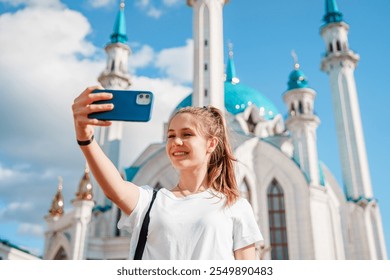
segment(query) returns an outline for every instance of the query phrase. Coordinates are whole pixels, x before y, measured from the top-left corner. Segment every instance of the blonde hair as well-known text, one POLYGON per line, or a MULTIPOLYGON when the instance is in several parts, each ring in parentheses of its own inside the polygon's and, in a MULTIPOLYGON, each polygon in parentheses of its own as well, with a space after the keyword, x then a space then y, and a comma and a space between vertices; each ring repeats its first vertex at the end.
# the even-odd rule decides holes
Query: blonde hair
POLYGON ((212 106, 198 107, 193 107, 191 106, 182 108, 175 113, 171 118, 169 122, 176 116, 180 114, 187 113, 191 114, 196 117, 196 124, 201 134, 202 134, 206 137, 215 137, 218 141, 217 145, 210 157, 207 172, 209 186, 227 196, 226 205, 231 205, 239 198, 239 192, 235 176, 234 166, 233 162, 236 161, 228 139, 225 119, 222 112, 217 108, 212 106))

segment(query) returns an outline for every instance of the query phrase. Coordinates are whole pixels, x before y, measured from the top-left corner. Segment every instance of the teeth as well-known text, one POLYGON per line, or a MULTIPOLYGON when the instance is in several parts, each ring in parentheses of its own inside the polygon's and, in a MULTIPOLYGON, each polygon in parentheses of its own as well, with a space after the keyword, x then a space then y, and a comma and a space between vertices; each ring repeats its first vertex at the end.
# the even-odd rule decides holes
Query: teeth
POLYGON ((183 152, 176 152, 172 154, 175 156, 179 156, 184 155, 187 153, 183 152))

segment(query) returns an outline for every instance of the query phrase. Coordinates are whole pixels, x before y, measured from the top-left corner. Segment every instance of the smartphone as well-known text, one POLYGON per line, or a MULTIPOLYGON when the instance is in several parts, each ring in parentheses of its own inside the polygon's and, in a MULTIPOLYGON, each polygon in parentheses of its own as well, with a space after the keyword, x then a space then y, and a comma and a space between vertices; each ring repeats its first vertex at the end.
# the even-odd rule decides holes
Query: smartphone
POLYGON ((113 98, 109 100, 103 100, 92 103, 97 104, 113 103, 114 105, 113 110, 93 113, 88 115, 89 118, 95 118, 100 120, 117 121, 142 122, 148 122, 151 118, 153 103, 153 93, 149 91, 120 90, 113 90, 106 89, 102 90, 95 90, 91 93, 98 93, 105 92, 113 94, 113 98))

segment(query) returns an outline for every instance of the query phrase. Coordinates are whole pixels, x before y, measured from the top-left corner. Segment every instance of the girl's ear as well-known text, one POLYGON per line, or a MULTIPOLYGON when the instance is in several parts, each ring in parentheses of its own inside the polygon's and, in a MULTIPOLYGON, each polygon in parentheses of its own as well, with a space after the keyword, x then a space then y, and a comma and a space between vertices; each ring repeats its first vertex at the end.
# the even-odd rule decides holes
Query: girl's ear
POLYGON ((213 137, 209 139, 208 144, 208 150, 206 150, 210 153, 212 153, 215 149, 216 148, 218 143, 218 139, 215 137, 213 137))

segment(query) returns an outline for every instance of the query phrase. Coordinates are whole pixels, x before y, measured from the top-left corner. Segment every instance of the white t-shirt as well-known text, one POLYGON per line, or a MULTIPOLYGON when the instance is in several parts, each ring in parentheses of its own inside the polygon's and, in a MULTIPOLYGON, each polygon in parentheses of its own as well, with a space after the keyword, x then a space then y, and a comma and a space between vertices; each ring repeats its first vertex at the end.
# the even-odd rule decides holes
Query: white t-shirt
MULTIPOLYGON (((214 259, 218 260, 227 259, 234 259, 233 251, 263 240, 251 207, 246 199, 240 198, 231 206, 225 207, 225 196, 211 189, 181 198, 176 197, 170 190, 163 188, 158 192, 150 213, 150 221, 147 240, 142 259, 147 260, 166 260, 170 259, 187 260, 214 259)), ((129 216, 123 214, 118 224, 118 228, 128 230, 131 237, 129 258, 133 260, 137 244, 139 233, 153 194, 153 188, 143 185, 140 189, 140 196, 136 207, 129 216)))

